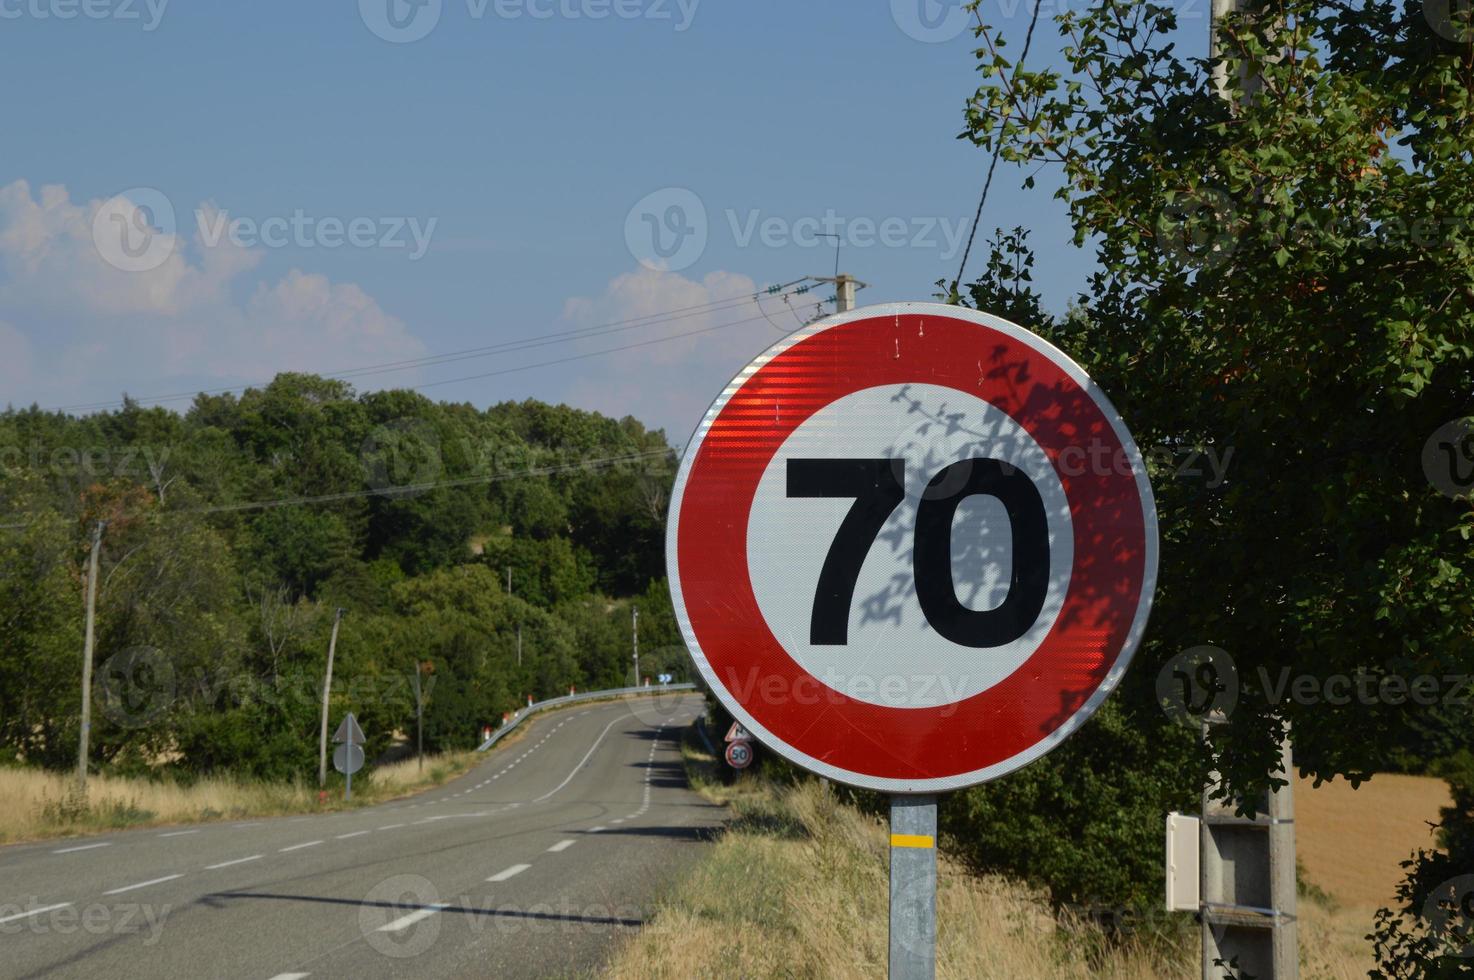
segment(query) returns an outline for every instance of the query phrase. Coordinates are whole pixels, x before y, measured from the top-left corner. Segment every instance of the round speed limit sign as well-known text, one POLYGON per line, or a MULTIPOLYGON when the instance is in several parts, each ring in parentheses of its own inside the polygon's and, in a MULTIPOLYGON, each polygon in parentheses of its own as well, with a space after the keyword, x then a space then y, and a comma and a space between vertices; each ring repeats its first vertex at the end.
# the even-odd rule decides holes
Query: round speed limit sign
POLYGON ((746 741, 735 741, 728 744, 724 753, 727 763, 734 769, 745 769, 752 763, 753 753, 750 743, 746 741))
POLYGON ((998 317, 934 303, 868 307, 829 318, 786 337, 743 370, 712 405, 685 452, 672 497, 667 535, 668 575, 681 629, 701 673, 726 708, 763 744, 801 766, 844 783, 891 792, 935 792, 997 778, 1039 757, 1081 726, 1119 681, 1149 617, 1157 566, 1156 514, 1144 463, 1121 418, 1080 367, 1042 339, 998 317))

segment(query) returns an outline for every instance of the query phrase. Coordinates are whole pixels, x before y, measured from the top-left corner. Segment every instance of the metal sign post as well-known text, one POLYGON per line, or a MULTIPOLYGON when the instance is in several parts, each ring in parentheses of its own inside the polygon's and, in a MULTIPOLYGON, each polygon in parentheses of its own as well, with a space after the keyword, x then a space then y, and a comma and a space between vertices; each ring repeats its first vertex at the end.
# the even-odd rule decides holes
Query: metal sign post
POLYGON ((351 790, 352 774, 363 767, 365 759, 362 747, 366 740, 354 714, 350 712, 344 718, 333 739, 337 746, 333 754, 334 768, 346 775, 346 786, 345 799, 351 800, 351 790))
POLYGON ((937 854, 936 850, 937 800, 935 796, 895 796, 890 797, 889 974, 891 980, 931 980, 935 976, 936 936, 937 854))

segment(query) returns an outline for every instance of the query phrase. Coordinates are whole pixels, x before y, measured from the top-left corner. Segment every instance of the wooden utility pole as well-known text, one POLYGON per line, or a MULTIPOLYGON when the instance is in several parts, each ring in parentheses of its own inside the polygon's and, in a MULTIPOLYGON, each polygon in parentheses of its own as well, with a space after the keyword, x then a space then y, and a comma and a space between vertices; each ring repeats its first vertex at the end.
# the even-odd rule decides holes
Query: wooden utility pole
POLYGON ((326 783, 329 712, 329 703, 336 642, 338 637, 340 623, 344 610, 337 607, 331 634, 323 689, 321 715, 319 787, 324 788, 326 783))
POLYGON ((85 796, 87 785, 87 774, 89 763, 90 722, 91 714, 91 691, 94 655, 95 611, 100 548, 106 522, 98 521, 94 524, 86 585, 85 610, 85 624, 77 780, 79 792, 85 796))
POLYGON ((414 682, 414 690, 416 701, 417 740, 418 771, 423 772, 424 755, 423 748, 423 704, 421 674, 423 663, 417 660, 415 665, 414 682))

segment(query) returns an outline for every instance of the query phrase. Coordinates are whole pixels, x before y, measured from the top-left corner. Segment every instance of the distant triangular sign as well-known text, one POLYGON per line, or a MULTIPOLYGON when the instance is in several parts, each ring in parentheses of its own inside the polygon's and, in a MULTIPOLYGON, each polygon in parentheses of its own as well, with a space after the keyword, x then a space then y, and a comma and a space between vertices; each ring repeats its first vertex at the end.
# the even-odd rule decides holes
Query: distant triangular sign
POLYGON ((724 742, 745 741, 751 740, 751 735, 740 723, 734 721, 727 733, 724 742))
POLYGON ((350 712, 346 715, 333 738, 334 743, 346 743, 354 745, 363 745, 365 741, 365 736, 354 715, 350 712))

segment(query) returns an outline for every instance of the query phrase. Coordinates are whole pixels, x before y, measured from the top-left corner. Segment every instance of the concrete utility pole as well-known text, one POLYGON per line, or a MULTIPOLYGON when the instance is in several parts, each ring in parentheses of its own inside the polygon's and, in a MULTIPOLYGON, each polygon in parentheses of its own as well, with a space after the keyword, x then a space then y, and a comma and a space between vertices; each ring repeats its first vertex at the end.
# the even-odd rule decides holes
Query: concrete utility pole
POLYGON ((632 607, 632 630, 633 656, 635 679, 634 684, 635 688, 640 686, 639 656, 638 643, 638 607, 632 607))
POLYGON ((835 298, 836 312, 842 313, 847 312, 855 308, 857 290, 869 286, 848 274, 840 273, 833 277, 813 277, 816 281, 834 283, 836 291, 835 298))
MULTIPOLYGON (((1241 0, 1212 0, 1211 5, 1209 48, 1210 59, 1216 61, 1222 57, 1222 46, 1219 34, 1219 25, 1224 18, 1238 12, 1241 6, 1241 0)), ((1220 63, 1213 66, 1212 73, 1212 82, 1216 93, 1221 97, 1227 97, 1227 67, 1220 63)))
POLYGON ((79 792, 85 795, 89 757, 92 675, 93 671, 96 593, 101 541, 106 525, 105 521, 96 521, 93 530, 86 587, 85 608, 85 633, 84 640, 78 768, 77 776, 79 792))
MULTIPOLYGON (((1237 817, 1233 803, 1208 800, 1220 777, 1212 773, 1202 795, 1199 865, 1203 979, 1216 980, 1225 973, 1214 961, 1237 962, 1240 973, 1264 980, 1298 980, 1297 902, 1293 792, 1294 766, 1289 735, 1282 741, 1278 775, 1286 779, 1286 785, 1256 801, 1254 818, 1237 817)), ((1257 10, 1256 0, 1211 0, 1210 57, 1216 60, 1224 56, 1219 26, 1225 17, 1257 10)), ((1231 98, 1226 65, 1213 66, 1212 84, 1217 95, 1231 98)), ((1247 102, 1261 87, 1260 77, 1241 75, 1242 99, 1247 102)), ((1204 723, 1204 738, 1211 743, 1212 717, 1204 723)))
MULTIPOLYGON (((1240 14, 1256 15, 1263 4, 1258 0, 1212 0, 1211 9, 1209 47, 1210 58, 1216 61, 1224 56, 1224 47, 1221 36, 1220 23, 1227 17, 1240 14)), ((1257 75, 1249 75, 1242 65, 1240 69, 1240 84, 1245 102, 1257 94, 1262 87, 1262 78, 1257 75)), ((1214 65, 1212 71, 1212 83, 1216 94, 1225 99, 1229 97, 1227 66, 1220 63, 1214 65)))
MULTIPOLYGON (((1218 781, 1215 772, 1203 794, 1203 814, 1200 826, 1200 888, 1203 979, 1218 980, 1225 970, 1214 963, 1237 961, 1239 973, 1265 980, 1298 980, 1297 902, 1293 791, 1289 784, 1258 799, 1255 817, 1239 817, 1232 802, 1209 801, 1210 788, 1218 781)), ((1279 775, 1292 780, 1294 769, 1289 739, 1282 741, 1279 775)), ((1205 737, 1211 737, 1211 727, 1205 724, 1205 737)))
POLYGON ((329 701, 336 643, 339 631, 339 627, 344 610, 337 607, 331 634, 326 666, 322 700, 321 721, 319 786, 325 788, 327 768, 327 752, 329 713, 329 701))

